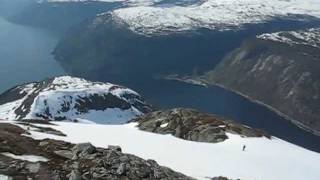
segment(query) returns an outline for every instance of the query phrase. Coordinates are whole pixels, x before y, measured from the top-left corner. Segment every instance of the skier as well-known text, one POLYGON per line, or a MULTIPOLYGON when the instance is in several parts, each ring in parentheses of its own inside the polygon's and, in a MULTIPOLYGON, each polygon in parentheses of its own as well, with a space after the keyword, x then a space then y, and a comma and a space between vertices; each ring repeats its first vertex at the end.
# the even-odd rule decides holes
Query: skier
POLYGON ((243 145, 243 151, 245 151, 246 147, 246 145, 243 145))

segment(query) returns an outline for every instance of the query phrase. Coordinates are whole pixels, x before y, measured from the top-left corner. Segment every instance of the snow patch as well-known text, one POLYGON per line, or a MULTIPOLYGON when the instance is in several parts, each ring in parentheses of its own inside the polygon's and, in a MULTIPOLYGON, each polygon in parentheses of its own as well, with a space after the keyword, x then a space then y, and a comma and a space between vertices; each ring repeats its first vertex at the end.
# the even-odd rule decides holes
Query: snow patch
POLYGON ((46 158, 41 156, 31 155, 17 155, 7 152, 3 153, 1 153, 2 155, 15 159, 31 162, 46 162, 49 160, 46 158))
POLYGON ((0 180, 10 180, 12 179, 8 176, 0 174, 0 180))
POLYGON ((311 28, 311 29, 296 31, 284 31, 272 33, 268 33, 257 36, 257 38, 267 40, 284 43, 291 45, 305 45, 312 46, 318 48, 320 48, 320 28, 311 28))
POLYGON ((169 123, 163 123, 165 124, 161 124, 160 127, 163 128, 167 127, 169 123))

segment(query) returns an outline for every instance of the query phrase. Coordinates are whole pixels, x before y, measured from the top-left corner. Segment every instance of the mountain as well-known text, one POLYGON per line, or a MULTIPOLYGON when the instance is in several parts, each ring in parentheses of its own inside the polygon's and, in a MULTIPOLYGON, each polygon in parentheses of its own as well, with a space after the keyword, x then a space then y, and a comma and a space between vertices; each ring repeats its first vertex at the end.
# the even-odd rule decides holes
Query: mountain
POLYGON ((244 39, 258 34, 283 30, 291 30, 301 27, 312 27, 320 24, 318 11, 320 4, 316 1, 304 1, 300 0, 288 1, 275 0, 271 1, 249 0, 240 1, 230 0, 222 1, 208 0, 204 1, 161 1, 148 5, 138 5, 118 8, 98 15, 93 18, 73 27, 60 41, 54 51, 55 57, 69 74, 101 80, 100 77, 107 77, 121 83, 144 78, 173 73, 184 74, 192 72, 201 72, 208 71, 209 67, 213 67, 229 52, 239 46, 244 39), (179 4, 172 2, 180 2, 179 4))
POLYGON ((294 31, 286 31, 259 35, 255 38, 250 39, 246 41, 238 48, 226 56, 218 66, 204 75, 200 79, 207 83, 219 85, 237 92, 253 100, 261 102, 285 116, 299 126, 320 135, 320 76, 319 70, 320 66, 320 28, 309 29, 294 31))
POLYGON ((0 118, 11 120, 32 119, 67 120, 85 119, 103 123, 122 123, 142 114, 151 111, 151 107, 142 99, 140 95, 130 89, 109 83, 91 82, 83 79, 67 76, 62 76, 38 82, 27 84, 15 87, 7 91, 0 95, 0 118))
POLYGON ((120 23, 126 24, 130 30, 145 35, 162 34, 175 33, 182 31, 191 30, 201 28, 216 29, 221 30, 236 29, 246 24, 253 24, 262 23, 280 17, 290 17, 290 15, 302 15, 320 17, 319 8, 320 10, 320 3, 315 0, 310 0, 306 1, 300 0, 291 0, 287 1, 275 0, 268 1, 256 0, 245 0, 241 1, 233 0, 208 0, 206 1, 194 2, 194 4, 187 6, 159 6, 142 6, 116 9, 111 13, 114 19, 120 23))

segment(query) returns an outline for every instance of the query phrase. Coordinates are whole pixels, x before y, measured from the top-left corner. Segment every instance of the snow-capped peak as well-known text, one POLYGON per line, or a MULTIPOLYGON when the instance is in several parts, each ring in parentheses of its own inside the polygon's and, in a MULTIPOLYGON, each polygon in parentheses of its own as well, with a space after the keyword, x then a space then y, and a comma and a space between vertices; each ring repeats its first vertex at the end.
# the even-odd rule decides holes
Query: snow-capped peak
POLYGON ((74 120, 78 118, 91 120, 96 122, 105 123, 122 123, 127 121, 146 112, 150 111, 150 106, 146 104, 139 94, 134 91, 124 87, 108 83, 95 82, 91 82, 84 79, 67 76, 62 76, 40 82, 18 86, 9 90, 0 96, 0 118, 12 120, 23 119, 38 119, 61 120, 74 120))

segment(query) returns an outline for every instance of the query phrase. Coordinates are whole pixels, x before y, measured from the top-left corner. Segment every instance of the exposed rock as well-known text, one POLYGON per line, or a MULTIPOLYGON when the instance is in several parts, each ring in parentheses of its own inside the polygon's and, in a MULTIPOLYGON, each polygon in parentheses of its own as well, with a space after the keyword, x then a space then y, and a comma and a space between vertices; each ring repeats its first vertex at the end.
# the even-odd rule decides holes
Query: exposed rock
POLYGON ((14 179, 25 179, 29 178, 37 180, 49 179, 58 180, 66 179, 73 180, 78 180, 82 179, 86 180, 99 179, 103 180, 118 179, 129 180, 127 179, 138 180, 142 179, 149 180, 191 180, 191 178, 165 167, 158 165, 154 160, 144 160, 133 155, 123 153, 119 150, 120 146, 110 146, 111 149, 96 148, 91 143, 83 143, 75 145, 66 142, 47 139, 39 141, 22 135, 27 131, 12 124, 1 123, 0 130, 0 174, 12 177, 14 179), (1 155, 1 152, 10 152, 16 154, 29 154, 42 156, 48 159, 48 162, 32 163, 26 161, 14 159, 1 155), (77 158, 73 158, 71 155, 78 154, 77 158), (42 144, 42 146, 37 145, 42 144))
POLYGON ((96 150, 96 148, 90 143, 83 143, 75 145, 72 149, 73 155, 77 155, 82 156, 93 154, 96 150))
POLYGON ((28 169, 30 173, 38 173, 40 169, 40 165, 41 167, 40 163, 31 163, 27 164, 26 168, 28 169))
POLYGON ((80 172, 79 172, 75 170, 74 170, 67 176, 69 176, 69 180, 81 180, 81 176, 80 172))
POLYGON ((231 133, 240 135, 246 137, 270 137, 269 135, 261 130, 255 129, 236 123, 236 122, 212 115, 201 113, 195 110, 189 109, 178 108, 165 111, 156 111, 145 115, 134 120, 132 120, 138 122, 138 127, 142 130, 163 134, 171 134, 177 137, 188 140, 194 141, 215 143, 223 141, 227 139, 228 137, 226 133, 231 133))
POLYGON ((219 176, 220 177, 215 177, 210 180, 232 180, 225 177, 219 176))
POLYGON ((25 120, 27 121, 22 121, 17 124, 19 124, 23 125, 25 127, 29 130, 40 132, 44 133, 49 134, 60 136, 66 136, 65 134, 60 131, 53 129, 54 128, 45 127, 34 125, 34 123, 36 123, 41 122, 39 124, 48 124, 52 125, 50 122, 49 124, 47 120, 43 120, 45 121, 43 122, 40 121, 42 120, 35 120, 35 122, 31 122, 34 120, 25 120))
POLYGON ((63 157, 67 159, 73 159, 74 155, 71 151, 65 150, 57 150, 59 151, 54 151, 55 154, 59 156, 63 157))
POLYGON ((109 149, 117 151, 122 152, 122 150, 120 146, 117 146, 109 145, 108 148, 109 149))
POLYGON ((42 141, 39 143, 39 147, 40 145, 41 147, 49 145, 49 142, 42 141))
POLYGON ((126 164, 125 163, 121 163, 118 168, 117 170, 117 174, 120 175, 124 175, 126 171, 126 164))

